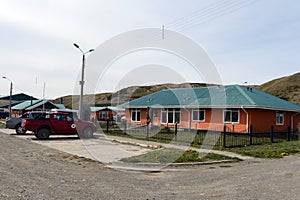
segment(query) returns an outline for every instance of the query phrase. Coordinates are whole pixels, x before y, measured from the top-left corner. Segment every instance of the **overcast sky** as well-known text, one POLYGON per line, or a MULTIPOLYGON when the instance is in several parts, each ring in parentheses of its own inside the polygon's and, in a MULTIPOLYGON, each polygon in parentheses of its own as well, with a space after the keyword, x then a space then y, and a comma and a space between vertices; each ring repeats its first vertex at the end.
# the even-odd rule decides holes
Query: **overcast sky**
MULTIPOLYGON (((261 84, 275 78, 300 72, 300 19, 300 1, 295 0, 163 0, 0 0, 0 55, 1 77, 5 76, 12 80, 14 85, 14 93, 23 92, 41 99, 45 82, 45 96, 50 99, 74 93, 74 86, 79 84, 77 79, 81 71, 81 52, 73 46, 74 42, 78 43, 82 49, 87 50, 95 47, 93 54, 97 54, 97 48, 106 41, 123 33, 137 29, 150 28, 160 28, 165 24, 165 29, 177 32, 191 39, 203 48, 214 63, 221 77, 223 84, 242 84, 246 81, 250 84, 261 84)), ((148 84, 160 82, 176 82, 175 76, 154 80, 148 79, 143 83, 143 76, 150 74, 149 70, 134 70, 132 66, 148 69, 150 64, 154 64, 152 72, 161 67, 164 73, 169 74, 164 70, 168 68, 180 74, 186 73, 183 79, 178 78, 178 82, 201 82, 206 79, 197 79, 183 62, 165 53, 150 52, 145 51, 142 56, 139 52, 125 56, 114 64, 118 73, 107 73, 102 80, 98 82, 95 92, 112 91, 133 84, 148 84), (128 72, 139 73, 139 82, 131 81, 127 78, 136 79, 128 72), (124 76, 128 79, 124 85, 124 76)), ((9 84, 8 80, 0 79, 0 95, 9 95, 9 84)))

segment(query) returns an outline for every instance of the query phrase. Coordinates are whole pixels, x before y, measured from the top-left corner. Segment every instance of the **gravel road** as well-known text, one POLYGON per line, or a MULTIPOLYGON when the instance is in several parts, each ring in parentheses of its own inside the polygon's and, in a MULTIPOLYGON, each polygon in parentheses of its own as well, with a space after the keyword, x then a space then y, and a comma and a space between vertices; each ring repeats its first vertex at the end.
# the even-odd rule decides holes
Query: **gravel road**
POLYGON ((289 156, 279 160, 262 160, 246 161, 238 163, 196 166, 187 167, 156 173, 138 173, 117 171, 107 168, 100 163, 65 153, 13 136, 2 133, 0 129, 0 199, 146 199, 243 199, 300 199, 300 155, 293 156, 289 156))

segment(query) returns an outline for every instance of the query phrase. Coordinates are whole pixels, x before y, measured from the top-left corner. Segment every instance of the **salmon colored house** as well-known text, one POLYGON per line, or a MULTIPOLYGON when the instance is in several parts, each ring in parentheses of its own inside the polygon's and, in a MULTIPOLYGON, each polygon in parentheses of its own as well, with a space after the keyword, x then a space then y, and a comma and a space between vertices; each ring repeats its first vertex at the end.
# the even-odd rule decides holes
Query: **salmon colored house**
POLYGON ((125 114, 124 113, 125 110, 122 108, 107 106, 109 107, 91 107, 91 114, 90 119, 93 121, 105 121, 110 120, 110 121, 114 120, 114 116, 125 114))
POLYGON ((238 85, 230 85, 228 86, 217 86, 198 88, 186 88, 163 90, 137 99, 124 104, 127 123, 143 125, 149 123, 153 126, 163 127, 165 126, 172 127, 177 123, 178 128, 186 129, 209 130, 219 131, 223 129, 224 124, 235 132, 248 132, 251 124, 254 130, 263 131, 268 131, 272 125, 276 131, 285 131, 290 127, 293 132, 300 132, 300 106, 276 97, 267 93, 261 91, 257 89, 238 85))

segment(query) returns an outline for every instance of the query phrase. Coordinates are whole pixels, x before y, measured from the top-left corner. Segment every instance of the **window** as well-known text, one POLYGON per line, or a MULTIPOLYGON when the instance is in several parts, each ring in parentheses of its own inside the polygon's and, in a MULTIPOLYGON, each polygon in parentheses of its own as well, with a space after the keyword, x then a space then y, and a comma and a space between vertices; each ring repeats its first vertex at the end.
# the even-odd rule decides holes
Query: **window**
POLYGON ((139 122, 141 121, 141 110, 139 109, 132 109, 131 118, 132 121, 139 122))
POLYGON ((203 109, 193 109, 192 114, 192 120, 195 121, 199 121, 204 122, 205 120, 205 110, 203 109))
POLYGON ((108 116, 107 111, 103 111, 101 112, 100 113, 100 117, 99 115, 100 119, 108 119, 108 116))
POLYGON ((284 125, 284 112, 280 111, 276 111, 276 125, 284 125))
POLYGON ((63 114, 54 114, 53 117, 56 121, 57 120, 64 121, 65 119, 63 114))
POLYGON ((180 123, 181 113, 179 107, 178 109, 174 109, 170 108, 172 109, 166 109, 161 111, 162 115, 162 123, 167 123, 174 124, 177 123, 175 122, 180 123))
POLYGON ((225 110, 224 111, 224 122, 227 123, 239 123, 239 110, 237 109, 227 109, 225 110))
POLYGON ((68 123, 69 122, 73 122, 74 121, 73 116, 68 115, 66 116, 67 118, 68 123))

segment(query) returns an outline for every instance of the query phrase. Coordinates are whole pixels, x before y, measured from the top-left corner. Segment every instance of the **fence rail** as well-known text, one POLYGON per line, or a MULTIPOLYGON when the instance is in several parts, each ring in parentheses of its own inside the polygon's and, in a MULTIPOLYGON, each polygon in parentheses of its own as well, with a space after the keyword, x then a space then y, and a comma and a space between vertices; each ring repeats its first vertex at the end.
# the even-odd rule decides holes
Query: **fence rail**
POLYGON ((225 124, 223 131, 217 131, 209 130, 211 131, 195 130, 187 130, 177 129, 177 125, 171 128, 170 127, 166 128, 155 127, 146 125, 122 124, 114 125, 107 123, 106 125, 102 123, 102 129, 109 133, 116 134, 125 134, 135 138, 151 140, 155 140, 167 142, 172 142, 205 146, 235 147, 254 145, 277 142, 298 140, 300 137, 299 133, 292 133, 290 127, 285 131, 276 131, 271 125, 270 130, 263 131, 259 131, 250 126, 249 131, 240 132, 238 133, 231 130, 225 124))

